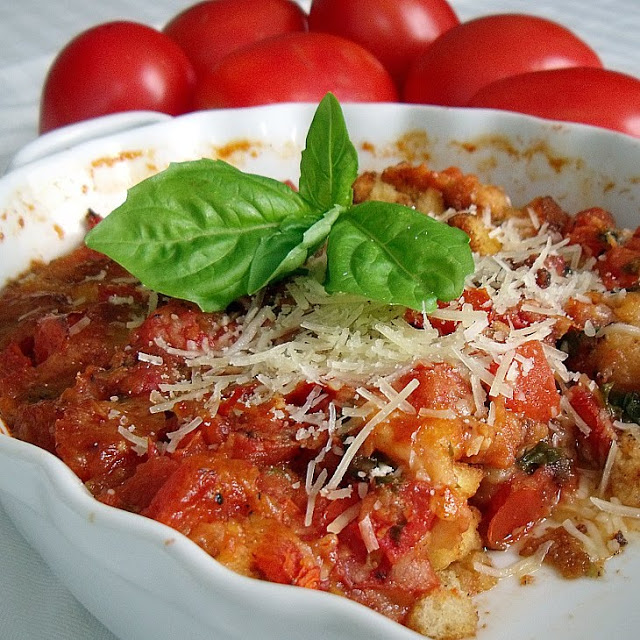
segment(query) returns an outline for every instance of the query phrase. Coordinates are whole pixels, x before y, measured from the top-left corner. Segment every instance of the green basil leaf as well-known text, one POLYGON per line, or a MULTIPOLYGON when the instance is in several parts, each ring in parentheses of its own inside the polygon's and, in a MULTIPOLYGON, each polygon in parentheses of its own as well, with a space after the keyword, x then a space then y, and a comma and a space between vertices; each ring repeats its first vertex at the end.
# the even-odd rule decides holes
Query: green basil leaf
POLYGON ((340 105, 334 95, 329 92, 319 104, 309 129, 306 140, 306 146, 302 154, 300 169, 299 193, 315 211, 324 212, 330 210, 336 205, 347 207, 351 205, 353 199, 352 186, 357 176, 358 168, 358 159, 357 152, 350 140, 340 105))
POLYGON ((541 441, 532 448, 526 451, 516 460, 516 464, 524 471, 530 475, 539 467, 545 465, 554 465, 561 461, 565 457, 560 449, 553 447, 542 441, 541 441))
POLYGON ((205 311, 221 310, 235 299, 248 293, 249 275, 256 251, 264 237, 277 233, 283 219, 308 215, 308 205, 288 186, 276 180, 244 173, 224 162, 205 159, 175 164, 130 189, 125 203, 115 210, 86 236, 88 246, 109 256, 138 278, 148 287, 165 294, 195 302, 205 311))
POLYGON ((403 305, 418 310, 434 311, 437 299, 446 301, 459 297, 463 289, 466 276, 473 271, 474 265, 468 237, 465 233, 409 208, 399 205, 372 201, 357 205, 341 216, 332 229, 328 239, 327 254, 328 259, 326 289, 329 293, 338 292, 358 294, 380 302, 403 305))
POLYGON ((274 282, 290 274, 304 265, 307 260, 322 244, 328 236, 332 226, 342 211, 342 207, 335 207, 321 216, 312 213, 302 217, 291 217, 284 220, 277 231, 263 237, 257 249, 249 271, 248 292, 252 295, 270 282, 274 282))
POLYGON ((608 407, 614 411, 621 412, 623 421, 628 422, 633 422, 640 425, 640 392, 634 391, 624 392, 617 389, 612 385, 607 385, 605 393, 605 400, 608 407))

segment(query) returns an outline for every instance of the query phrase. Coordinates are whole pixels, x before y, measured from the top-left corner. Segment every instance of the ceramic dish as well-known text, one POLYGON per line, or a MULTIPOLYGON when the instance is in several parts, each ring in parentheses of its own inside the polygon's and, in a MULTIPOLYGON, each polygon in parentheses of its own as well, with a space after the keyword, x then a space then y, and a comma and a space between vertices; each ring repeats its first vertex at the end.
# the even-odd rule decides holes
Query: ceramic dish
MULTIPOLYGON (((418 635, 342 597, 247 579, 222 567, 189 540, 162 524, 99 504, 61 461, 37 447, 0 435, 0 500, 22 533, 81 602, 121 639, 263 639, 408 640, 418 635)), ((124 199, 126 188, 172 161, 216 155, 247 170, 281 179, 296 179, 300 154, 314 105, 281 105, 270 107, 199 113, 168 120, 138 113, 119 120, 102 119, 40 139, 15 157, 11 170, 0 182, 0 284, 24 270, 33 259, 47 260, 68 250, 80 241, 81 221, 88 207, 105 214, 124 199)), ((589 127, 563 125, 502 113, 397 105, 348 105, 344 110, 351 136, 360 153, 360 169, 381 168, 402 159, 427 162, 435 168, 457 165, 507 189, 516 205, 543 193, 553 195, 569 212, 596 205, 612 210, 622 225, 636 227, 640 221, 640 141, 589 127)), ((636 638, 640 619, 636 593, 640 585, 640 544, 634 545, 609 563, 604 579, 564 582, 541 570, 526 588, 507 578, 479 599, 480 640, 551 637, 575 640, 607 634, 625 640, 636 638)))

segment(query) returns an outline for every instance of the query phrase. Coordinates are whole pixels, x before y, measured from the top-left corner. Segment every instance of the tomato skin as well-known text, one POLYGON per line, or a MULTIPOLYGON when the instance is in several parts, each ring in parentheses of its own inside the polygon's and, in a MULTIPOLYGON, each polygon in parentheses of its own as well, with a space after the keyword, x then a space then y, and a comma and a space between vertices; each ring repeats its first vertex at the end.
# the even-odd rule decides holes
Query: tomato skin
POLYGON ((383 64, 401 87, 411 62, 423 51, 442 33, 459 23, 458 17, 446 0, 344 0, 312 0, 309 16, 309 30, 314 31, 321 31, 341 36, 358 43, 373 53, 383 64))
POLYGON ((611 246, 609 239, 616 230, 616 223, 610 212, 598 207, 594 207, 579 212, 567 228, 567 235, 571 244, 580 245, 586 257, 593 257, 597 258, 607 251, 611 246))
POLYGON ((340 37, 322 33, 294 33, 263 40, 229 54, 199 83, 194 100, 196 108, 240 107, 280 102, 318 102, 329 90, 342 102, 396 101, 398 96, 392 78, 377 59, 365 49, 354 43, 340 37))
POLYGON ((206 74, 225 56, 232 51, 262 39, 290 32, 307 30, 307 16, 300 6, 291 0, 205 0, 186 9, 177 15, 163 28, 163 32, 176 42, 182 49, 190 60, 198 77, 206 74))
POLYGON ((467 403, 471 401, 471 387, 460 374, 456 368, 447 363, 441 362, 428 365, 420 364, 409 373, 401 378, 398 385, 400 389, 414 379, 419 381, 419 385, 410 396, 408 400, 418 411, 423 408, 434 409, 454 409, 462 403, 467 403))
POLYGON ((253 552, 253 557, 257 568, 268 581, 283 584, 290 584, 317 589, 321 587, 321 569, 309 546, 303 543, 288 529, 281 524, 271 523, 253 552))
POLYGON ((48 72, 41 97, 39 129, 41 133, 78 121, 121 111, 138 110, 149 110, 178 115, 189 110, 195 77, 191 64, 184 53, 169 37, 150 27, 135 22, 115 21, 93 27, 75 37, 59 53, 48 72))
POLYGON ((258 472, 257 468, 241 460, 222 460, 208 454, 192 455, 183 460, 157 491, 143 514, 175 528, 186 534, 200 522, 212 522, 218 520, 226 520, 236 515, 245 517, 255 508, 258 472))
POLYGON ((517 377, 513 384, 515 389, 513 397, 506 400, 506 406, 509 410, 524 414, 529 418, 543 422, 547 422, 558 414, 560 407, 560 395, 556 386, 553 372, 547 360, 541 343, 537 341, 530 341, 516 347, 516 354, 526 359, 529 363, 530 370, 526 371, 518 362, 516 367, 517 377))
POLYGON ((474 95, 483 87, 502 78, 526 72, 573 66, 601 67, 602 63, 595 52, 585 43, 565 27, 546 19, 534 16, 517 14, 498 14, 485 16, 460 24, 441 35, 411 66, 404 89, 404 98, 406 102, 433 104, 449 106, 465 106, 474 95))
POLYGON ((503 549, 519 539, 536 524, 548 516, 560 495, 559 486, 555 483, 552 470, 544 466, 538 468, 531 476, 518 472, 506 483, 499 487, 484 512, 480 527, 486 545, 492 549, 503 549))
POLYGON ((581 385, 577 385, 567 390, 567 397, 572 407, 591 429, 588 435, 578 434, 578 438, 581 442, 581 451, 586 457, 600 466, 604 465, 610 449, 611 445, 617 438, 611 415, 605 406, 603 398, 599 392, 595 392, 581 385))
POLYGON ((640 80, 620 72, 592 67, 570 68, 530 72, 499 80, 480 89, 468 102, 468 106, 509 110, 549 119, 582 123, 614 130, 640 138, 640 80))
POLYGON ((637 285, 640 277, 640 250, 621 246, 612 248, 604 254, 603 259, 598 261, 596 266, 608 290, 612 290, 618 288, 629 289, 637 285))

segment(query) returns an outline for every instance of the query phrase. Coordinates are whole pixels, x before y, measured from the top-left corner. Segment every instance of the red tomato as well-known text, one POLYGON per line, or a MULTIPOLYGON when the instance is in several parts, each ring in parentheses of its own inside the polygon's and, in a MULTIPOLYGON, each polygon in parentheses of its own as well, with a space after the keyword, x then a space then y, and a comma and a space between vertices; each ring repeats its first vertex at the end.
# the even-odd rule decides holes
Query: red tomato
POLYGON ((226 55, 232 51, 262 39, 285 33, 307 30, 307 16, 300 6, 291 0, 206 0, 190 7, 177 15, 162 30, 177 43, 188 56, 198 76, 206 74, 226 55))
POLYGON ((292 33, 264 40, 229 54, 198 85, 195 96, 195 108, 239 107, 279 102, 318 102, 330 90, 341 102, 367 102, 372 101, 391 102, 397 100, 397 93, 392 78, 377 59, 360 45, 334 35, 319 33, 292 33))
POLYGON ((509 410, 523 414, 530 419, 546 422, 558 414, 560 406, 560 396, 556 386, 553 372, 547 360, 541 343, 537 341, 530 341, 516 347, 516 354, 525 360, 524 364, 519 360, 514 360, 516 376, 513 382, 514 392, 513 397, 506 400, 505 405, 509 410))
POLYGON ((559 496, 559 489, 554 480, 553 471, 545 466, 541 466, 531 476, 518 472, 506 483, 499 488, 492 498, 483 516, 480 528, 484 536, 486 545, 493 549, 503 549, 520 538, 536 524, 549 515, 559 496))
POLYGON ((105 493, 99 497, 103 502, 138 513, 149 506, 153 498, 169 478, 179 467, 179 462, 167 456, 153 455, 136 467, 135 472, 113 491, 105 493))
POLYGON ((567 397, 572 407, 589 427, 590 431, 586 436, 578 435, 582 442, 581 452, 590 459, 600 465, 604 464, 608 455, 611 445, 616 439, 616 433, 611 416, 605 405, 604 400, 599 392, 595 392, 581 385, 577 385, 567 390, 567 397))
POLYGON ((589 124, 619 131, 640 138, 640 80, 620 72, 590 67, 576 67, 526 73, 496 81, 481 89, 468 102, 469 106, 501 109, 520 112, 544 118, 589 124))
POLYGON ((607 251, 611 246, 610 240, 616 227, 615 221, 611 213, 599 207, 593 207, 577 213, 570 226, 567 235, 571 244, 579 244, 587 257, 598 257, 607 251))
POLYGON ((344 0, 312 0, 309 17, 309 29, 313 31, 321 31, 341 36, 356 42, 371 51, 383 64, 401 87, 410 64, 418 54, 422 52, 442 33, 459 23, 457 16, 446 0, 344 0))
POLYGON ((612 248, 604 254, 603 259, 599 260, 596 266, 607 289, 612 290, 617 288, 630 289, 638 285, 640 274, 640 250, 622 246, 612 247, 612 248))
POLYGON ((55 59, 47 75, 41 99, 39 129, 43 132, 78 121, 115 112, 133 110, 151 110, 176 115, 186 112, 190 107, 195 75, 189 61, 184 53, 169 37, 150 27, 133 22, 117 21, 96 26, 80 34, 65 46, 55 59))
POLYGON ((601 62, 595 52, 574 34, 561 25, 540 17, 516 14, 499 14, 481 17, 454 27, 439 37, 425 52, 416 59, 409 71, 404 91, 404 97, 407 102, 445 105, 450 106, 464 106, 483 87, 499 79, 525 72, 575 66, 602 67, 601 62))
POLYGON ((234 516, 247 517, 256 506, 258 492, 256 485, 258 474, 257 468, 245 461, 219 458, 208 453, 190 456, 184 459, 159 488, 142 514, 168 525, 184 533, 188 533, 197 523, 204 522, 225 521, 234 516))
POLYGON ((427 366, 421 364, 400 379, 398 386, 402 389, 410 380, 415 379, 419 381, 419 387, 410 395, 410 402, 418 411, 422 408, 433 409, 444 409, 453 408, 471 400, 471 389, 469 384, 452 365, 445 363, 434 363, 427 366))
POLYGON ((314 556, 310 547, 302 541, 284 525, 273 521, 265 531, 252 554, 256 566, 263 576, 269 581, 283 584, 292 584, 309 588, 321 588, 321 571, 318 560, 314 556))

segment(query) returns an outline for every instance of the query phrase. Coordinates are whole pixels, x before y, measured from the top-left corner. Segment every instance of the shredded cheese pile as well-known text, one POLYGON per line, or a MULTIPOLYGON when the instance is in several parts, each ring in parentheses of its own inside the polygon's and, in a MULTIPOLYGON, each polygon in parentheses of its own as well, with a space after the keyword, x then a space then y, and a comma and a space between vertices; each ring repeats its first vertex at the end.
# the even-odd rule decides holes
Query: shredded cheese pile
MULTIPOLYGON (((365 408, 353 407, 353 415, 369 416, 373 410, 408 408, 406 402, 399 405, 391 384, 418 362, 447 362, 455 366, 470 383, 474 396, 476 416, 492 419, 491 407, 487 415, 485 385, 491 396, 513 397, 515 379, 531 370, 532 363, 515 352, 518 346, 532 340, 542 340, 552 333, 556 319, 566 315, 562 308, 570 298, 585 299, 588 292, 605 290, 590 261, 580 267, 580 250, 563 239, 554 239, 546 224, 539 225, 534 235, 523 234, 526 221, 514 218, 490 229, 502 244, 502 252, 493 256, 476 256, 476 271, 467 281, 467 288, 482 287, 488 292, 494 312, 501 313, 517 307, 538 314, 539 320, 523 328, 508 327, 499 334, 489 330, 489 311, 455 303, 424 316, 424 327, 418 329, 404 319, 404 308, 374 303, 349 295, 329 295, 313 276, 297 277, 286 284, 284 293, 272 305, 264 305, 261 296, 256 296, 245 316, 238 319, 237 336, 234 342, 216 350, 205 344, 181 351, 159 340, 156 345, 170 354, 183 357, 192 375, 177 383, 163 385, 152 396, 152 413, 170 410, 178 401, 207 398, 208 409, 214 411, 228 385, 257 381, 256 403, 277 394, 287 395, 302 381, 337 388, 347 385, 360 389, 365 408), (537 285, 536 274, 549 256, 560 256, 572 267, 569 276, 550 271, 550 280, 544 288, 537 285), (455 332, 441 337, 428 318, 457 322, 455 332), (495 362, 498 366, 494 374, 490 366, 495 362)), ((545 343, 544 353, 559 382, 564 383, 577 379, 564 365, 566 354, 545 343)), ((562 408, 566 418, 585 431, 583 422, 565 401, 562 408)), ((321 427, 328 430, 329 416, 323 416, 321 427)), ((139 357, 153 365, 154 359, 141 353, 139 357)), ((219 323, 232 322, 224 316, 219 323)))

